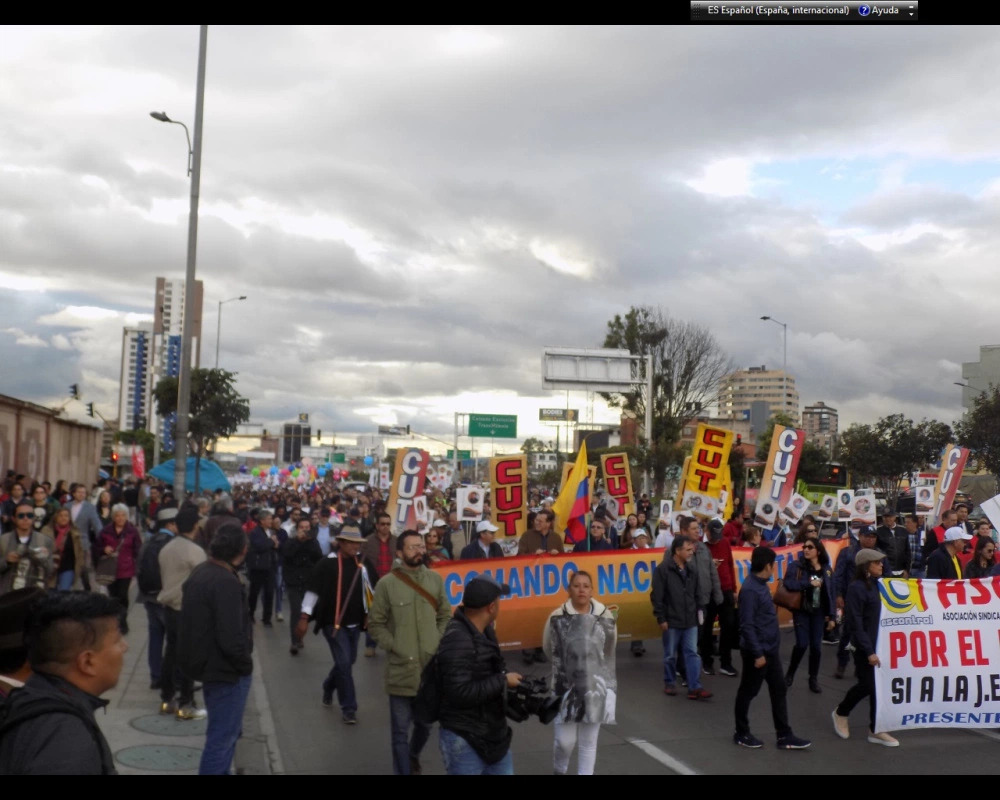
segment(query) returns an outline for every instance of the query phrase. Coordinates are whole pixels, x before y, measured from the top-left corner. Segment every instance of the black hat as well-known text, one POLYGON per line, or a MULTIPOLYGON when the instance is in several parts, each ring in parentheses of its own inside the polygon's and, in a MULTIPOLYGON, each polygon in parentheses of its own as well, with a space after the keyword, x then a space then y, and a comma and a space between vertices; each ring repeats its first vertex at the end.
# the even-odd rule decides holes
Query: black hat
POLYGON ((724 525, 719 519, 712 519, 707 526, 707 530, 710 542, 718 541, 721 536, 724 525))
POLYGON ((491 577, 485 574, 476 576, 466 584, 461 604, 467 608, 474 609, 484 608, 489 605, 500 596, 506 596, 510 594, 510 587, 506 584, 501 584, 491 577))
POLYGON ((883 517, 890 516, 894 517, 898 515, 894 507, 888 505, 882 512, 883 517))

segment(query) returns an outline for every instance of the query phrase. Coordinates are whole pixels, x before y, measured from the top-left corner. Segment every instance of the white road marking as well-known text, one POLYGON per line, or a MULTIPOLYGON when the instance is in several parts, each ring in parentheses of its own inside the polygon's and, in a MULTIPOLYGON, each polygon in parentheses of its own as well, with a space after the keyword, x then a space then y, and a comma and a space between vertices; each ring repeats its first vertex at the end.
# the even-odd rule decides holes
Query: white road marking
POLYGON ((970 732, 996 741, 1000 741, 1000 733, 989 730, 985 730, 976 728, 966 728, 970 732))
POLYGON ((279 746, 273 714, 270 707, 268 695, 263 676, 263 672, 257 651, 255 648, 252 654, 254 680, 251 684, 260 722, 261 733, 265 736, 271 761, 271 774, 284 774, 285 770, 279 746))
POLYGON ((675 758, 666 752, 645 740, 632 737, 626 737, 626 741, 636 747, 655 760, 677 773, 683 775, 695 775, 700 774, 692 768, 683 762, 675 758))

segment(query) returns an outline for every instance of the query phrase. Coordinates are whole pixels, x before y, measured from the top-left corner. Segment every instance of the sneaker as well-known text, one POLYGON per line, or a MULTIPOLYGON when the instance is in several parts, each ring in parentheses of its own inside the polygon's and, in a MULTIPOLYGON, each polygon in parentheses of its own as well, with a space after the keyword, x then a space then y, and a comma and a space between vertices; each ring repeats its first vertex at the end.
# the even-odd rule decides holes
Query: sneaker
POLYGON ((733 739, 734 744, 751 749, 758 749, 763 747, 763 742, 751 734, 749 733, 741 735, 734 732, 733 739))
POLYGON ((846 666, 838 665, 835 670, 834 675, 835 679, 843 679, 846 671, 846 666))
POLYGON ((840 641, 839 636, 832 638, 828 639, 824 638, 822 641, 823 644, 828 645, 839 645, 840 641))
POLYGON ((364 657, 371 658, 376 656, 376 647, 366 647, 364 653, 364 657))
POLYGON ((711 698, 713 696, 712 693, 702 688, 703 689, 699 689, 693 690, 688 693, 688 699, 697 700, 703 700, 711 698))
POLYGON ((793 684, 794 680, 794 675, 788 672, 785 677, 785 681, 786 687, 791 688, 793 684))
POLYGON ((166 701, 161 703, 160 708, 160 714, 167 715, 172 715, 176 714, 178 709, 177 704, 173 701, 166 701))
POLYGON ((299 650, 298 645, 293 643, 290 647, 289 650, 290 654, 294 656, 298 654, 299 650))
POLYGON ((203 709, 199 709, 192 706, 186 706, 177 709, 176 716, 178 720, 199 720, 207 718, 207 712, 203 709))
POLYGON ((420 762, 418 758, 411 755, 409 760, 410 764, 410 775, 422 775, 422 767, 420 762))
POLYGON ((679 682, 682 687, 687 687, 687 682, 686 677, 682 676, 679 677, 679 682))
POLYGON ((723 675, 730 677, 736 677, 738 674, 736 670, 731 666, 720 666, 719 672, 723 675))
POLYGON ((275 617, 276 621, 280 622, 284 622, 286 620, 281 612, 277 612, 275 617))
POLYGON ((831 715, 835 732, 841 739, 849 739, 849 722, 848 717, 838 715, 836 709, 834 709, 831 715))
POLYGON ((332 692, 328 692, 324 691, 322 695, 321 702, 322 705, 327 708, 331 708, 333 704, 333 697, 332 692))
POLYGON ((818 683, 818 679, 814 677, 810 677, 808 682, 808 686, 810 691, 817 694, 822 693, 822 691, 818 683))
POLYGON ((263 626, 267 628, 272 628, 273 626, 272 622, 269 620, 264 620, 263 622, 263 626))
POLYGON ((793 735, 788 735, 777 740, 777 748, 785 750, 800 750, 809 748, 811 745, 811 741, 799 738, 793 735))
POLYGON ((869 729, 867 741, 870 743, 877 744, 888 747, 899 747, 899 741, 887 733, 874 733, 869 729))
POLYGON ((151 681, 150 686, 149 685, 150 690, 159 690, 162 688, 162 684, 161 680, 156 679, 151 681))
POLYGON ((664 694, 671 696, 677 696, 677 690, 675 684, 665 683, 663 691, 664 691, 664 694))
POLYGON ((342 717, 343 723, 351 725, 357 724, 357 719, 356 712, 350 711, 352 712, 344 712, 342 717))
POLYGON ((714 676, 716 673, 714 668, 710 666, 703 668, 703 674, 710 676, 714 676))

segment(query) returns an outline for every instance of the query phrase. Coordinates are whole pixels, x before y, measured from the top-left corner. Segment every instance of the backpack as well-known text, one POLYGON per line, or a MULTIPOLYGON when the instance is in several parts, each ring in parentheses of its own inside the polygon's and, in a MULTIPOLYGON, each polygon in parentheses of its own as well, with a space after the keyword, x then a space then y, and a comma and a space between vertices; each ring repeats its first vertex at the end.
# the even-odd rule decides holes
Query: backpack
POLYGON ((427 725, 439 720, 443 692, 440 674, 438 669, 437 654, 435 653, 422 671, 420 683, 414 704, 414 715, 417 720, 427 725))
POLYGON ((162 590, 162 581, 158 557, 162 548, 174 538, 168 533, 157 533, 146 543, 141 552, 136 575, 138 587, 142 594, 155 594, 162 590))
POLYGON ((8 697, 0 699, 0 741, 11 731, 23 723, 44 715, 52 713, 66 714, 79 718, 89 730, 101 754, 101 772, 106 775, 117 774, 112 760, 108 759, 108 748, 104 746, 104 737, 94 719, 81 709, 53 698, 43 698, 24 704, 16 710, 12 709, 11 699, 13 692, 8 697))

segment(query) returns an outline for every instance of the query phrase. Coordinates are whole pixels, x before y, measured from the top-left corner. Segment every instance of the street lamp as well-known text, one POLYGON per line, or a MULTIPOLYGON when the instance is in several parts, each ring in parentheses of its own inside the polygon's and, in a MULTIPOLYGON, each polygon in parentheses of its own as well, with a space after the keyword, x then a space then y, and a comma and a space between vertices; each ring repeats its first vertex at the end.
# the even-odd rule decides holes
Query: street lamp
POLYGON ((760 316, 761 321, 771 321, 779 325, 783 328, 783 387, 782 410, 787 411, 788 402, 787 383, 787 324, 779 321, 768 315, 760 316))
MULTIPOLYGON (((199 50, 196 85, 194 136, 193 147, 186 126, 180 123, 188 135, 189 151, 189 173, 191 184, 185 292, 185 310, 182 334, 182 350, 178 378, 177 420, 175 430, 174 489, 176 498, 184 498, 186 486, 186 465, 189 449, 188 437, 190 405, 192 340, 194 319, 191 311, 194 306, 196 265, 198 209, 199 202, 207 38, 207 25, 201 25, 199 33, 199 50)), ((153 118, 164 122, 175 123, 164 112, 150 112, 153 118)))
POLYGON ((236 301, 241 301, 247 299, 247 296, 239 296, 218 302, 217 338, 216 347, 215 369, 218 369, 219 363, 219 354, 221 334, 221 320, 222 306, 226 303, 236 301))

